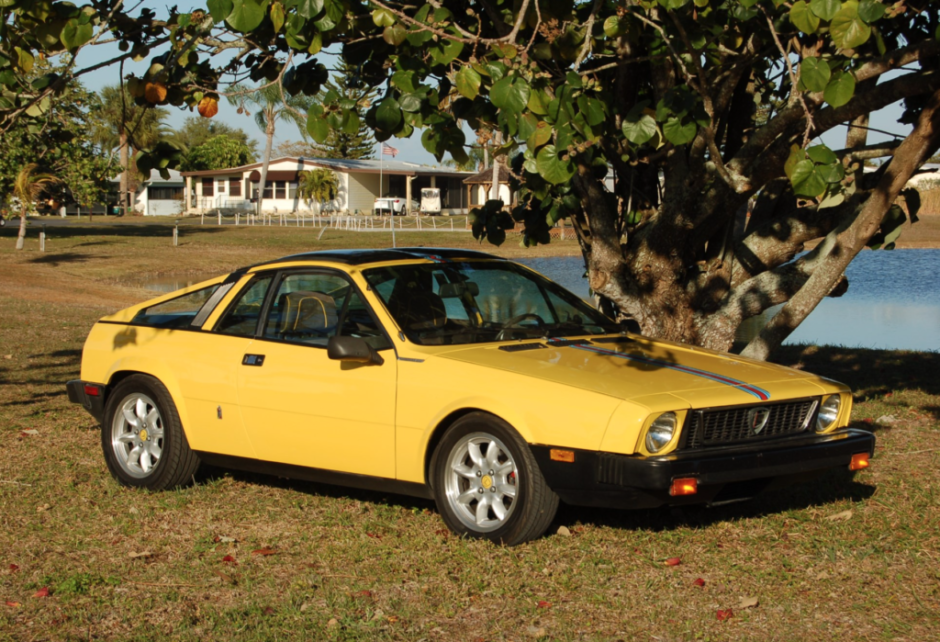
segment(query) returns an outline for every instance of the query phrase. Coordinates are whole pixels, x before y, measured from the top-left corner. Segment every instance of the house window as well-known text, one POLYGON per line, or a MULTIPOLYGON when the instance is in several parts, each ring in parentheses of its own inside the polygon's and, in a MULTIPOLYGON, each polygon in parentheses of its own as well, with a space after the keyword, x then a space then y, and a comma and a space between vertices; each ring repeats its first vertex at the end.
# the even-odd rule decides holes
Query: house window
POLYGON ((184 189, 182 186, 148 186, 148 196, 149 200, 183 200, 184 189))
POLYGON ((202 178, 202 196, 207 197, 214 196, 214 179, 210 178, 202 178))
POLYGON ((293 200, 297 198, 298 183, 293 181, 288 184, 288 198, 293 200))
POLYGON ((229 190, 230 196, 235 197, 240 197, 242 194, 241 186, 242 187, 240 179, 230 179, 229 184, 229 190))
POLYGON ((275 181, 275 199, 286 199, 286 181, 275 181))
POLYGON ((225 189, 225 181, 220 179, 217 183, 217 190, 219 194, 224 194, 226 190, 225 189))

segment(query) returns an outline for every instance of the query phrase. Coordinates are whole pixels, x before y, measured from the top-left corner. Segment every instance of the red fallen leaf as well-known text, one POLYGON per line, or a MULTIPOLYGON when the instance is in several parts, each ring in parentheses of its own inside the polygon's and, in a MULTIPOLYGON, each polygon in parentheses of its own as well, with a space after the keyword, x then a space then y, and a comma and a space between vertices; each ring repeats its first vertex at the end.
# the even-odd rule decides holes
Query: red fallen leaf
POLYGON ((886 398, 889 397, 893 396, 893 393, 891 392, 889 392, 884 395, 886 398))
POLYGON ((261 549, 253 550, 251 553, 252 556, 258 555, 263 556, 267 556, 274 555, 278 552, 273 549, 269 548, 263 548, 261 549))
POLYGON ((271 607, 269 606, 264 609, 263 613, 266 615, 271 615, 275 613, 275 610, 271 607))
POLYGON ((18 602, 11 601, 7 601, 5 602, 6 606, 14 608, 20 607, 22 605, 18 602))
POLYGON ((214 543, 218 543, 222 540, 221 539, 218 535, 214 537, 213 540, 214 543))
POLYGON ((873 419, 871 418, 865 418, 863 421, 866 423, 870 424, 873 423, 873 419))
POLYGON ((537 604, 537 608, 549 608, 552 606, 550 602, 540 600, 537 604))
POLYGON ((368 537, 377 539, 381 539, 381 535, 376 534, 374 533, 368 532, 366 533, 368 537))
POLYGON ((720 621, 724 621, 734 616, 733 610, 729 609, 723 610, 719 609, 716 613, 717 619, 720 621))
POLYGON ((439 529, 435 531, 435 534, 442 536, 446 538, 450 535, 450 531, 447 529, 439 529))
POLYGON ((225 563, 229 563, 233 565, 238 565, 238 564, 234 557, 230 555, 227 555, 222 558, 222 562, 225 563))
POLYGON ((705 580, 702 578, 698 578, 693 581, 693 585, 699 587, 704 587, 705 585, 705 580))
POLYGON ((35 598, 42 598, 50 596, 50 591, 48 587, 43 587, 36 592, 33 596, 35 598))
POLYGON ((362 590, 352 594, 352 597, 367 598, 372 598, 372 594, 371 590, 362 590))
POLYGON ((18 571, 19 568, 18 565, 14 564, 10 563, 12 564, 9 564, 9 568, 10 572, 14 572, 18 571))
POLYGON ((677 557, 673 557, 666 560, 665 561, 665 565, 670 566, 676 566, 680 564, 681 562, 681 558, 677 557))

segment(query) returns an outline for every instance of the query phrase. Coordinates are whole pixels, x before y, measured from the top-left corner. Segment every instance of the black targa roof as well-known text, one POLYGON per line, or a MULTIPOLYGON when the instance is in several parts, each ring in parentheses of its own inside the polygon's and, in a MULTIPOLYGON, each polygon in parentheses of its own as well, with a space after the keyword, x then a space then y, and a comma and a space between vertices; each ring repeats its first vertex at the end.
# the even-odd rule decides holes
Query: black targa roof
POLYGON ((486 259, 505 260, 499 257, 483 252, 472 250, 448 248, 437 248, 418 247, 414 248, 330 250, 304 253, 291 255, 260 264, 264 265, 290 261, 308 260, 315 261, 328 261, 352 265, 361 265, 370 263, 399 260, 440 258, 446 260, 475 259, 486 259))

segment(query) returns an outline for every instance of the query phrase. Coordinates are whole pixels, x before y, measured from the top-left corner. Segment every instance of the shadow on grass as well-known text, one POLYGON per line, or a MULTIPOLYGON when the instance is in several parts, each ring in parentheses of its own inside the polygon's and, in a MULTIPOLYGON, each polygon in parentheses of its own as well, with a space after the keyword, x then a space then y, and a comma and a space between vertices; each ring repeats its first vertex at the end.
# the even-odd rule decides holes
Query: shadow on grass
MULTIPOLYGON (((90 237, 115 238, 172 238, 172 224, 166 224, 112 225, 76 224, 51 227, 46 228, 47 239, 66 239, 90 237)), ((199 234, 214 234, 222 231, 228 226, 203 226, 182 226, 181 233, 189 237, 199 234)), ((81 245, 102 244, 106 241, 88 241, 81 245)))
POLYGON ((47 264, 53 267, 57 267, 62 264, 81 263, 94 259, 111 258, 106 256, 95 256, 71 252, 51 254, 45 254, 39 257, 31 259, 28 262, 32 264, 47 264))

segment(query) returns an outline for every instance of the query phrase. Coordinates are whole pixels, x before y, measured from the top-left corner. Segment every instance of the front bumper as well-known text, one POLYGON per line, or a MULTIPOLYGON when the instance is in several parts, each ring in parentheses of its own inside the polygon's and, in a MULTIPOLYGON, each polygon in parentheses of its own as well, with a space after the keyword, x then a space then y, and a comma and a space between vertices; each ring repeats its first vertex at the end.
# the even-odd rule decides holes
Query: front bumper
POLYGON ((803 481, 831 469, 847 468, 853 455, 861 453, 874 454, 875 437, 870 433, 855 429, 846 429, 825 435, 808 435, 739 446, 690 450, 657 457, 630 456, 576 449, 573 463, 555 461, 550 458, 551 446, 532 446, 532 451, 549 486, 567 503, 576 505, 627 508, 652 508, 665 505, 681 505, 723 502, 749 498, 763 491, 803 481), (673 479, 689 477, 697 478, 698 492, 693 495, 672 497, 669 492, 673 479))
POLYGON ((106 395, 106 386, 78 380, 71 380, 66 383, 69 400, 72 403, 80 404, 96 419, 99 424, 103 424, 104 412, 104 407, 106 395), (86 393, 86 386, 96 389, 98 392, 97 396, 86 393))

